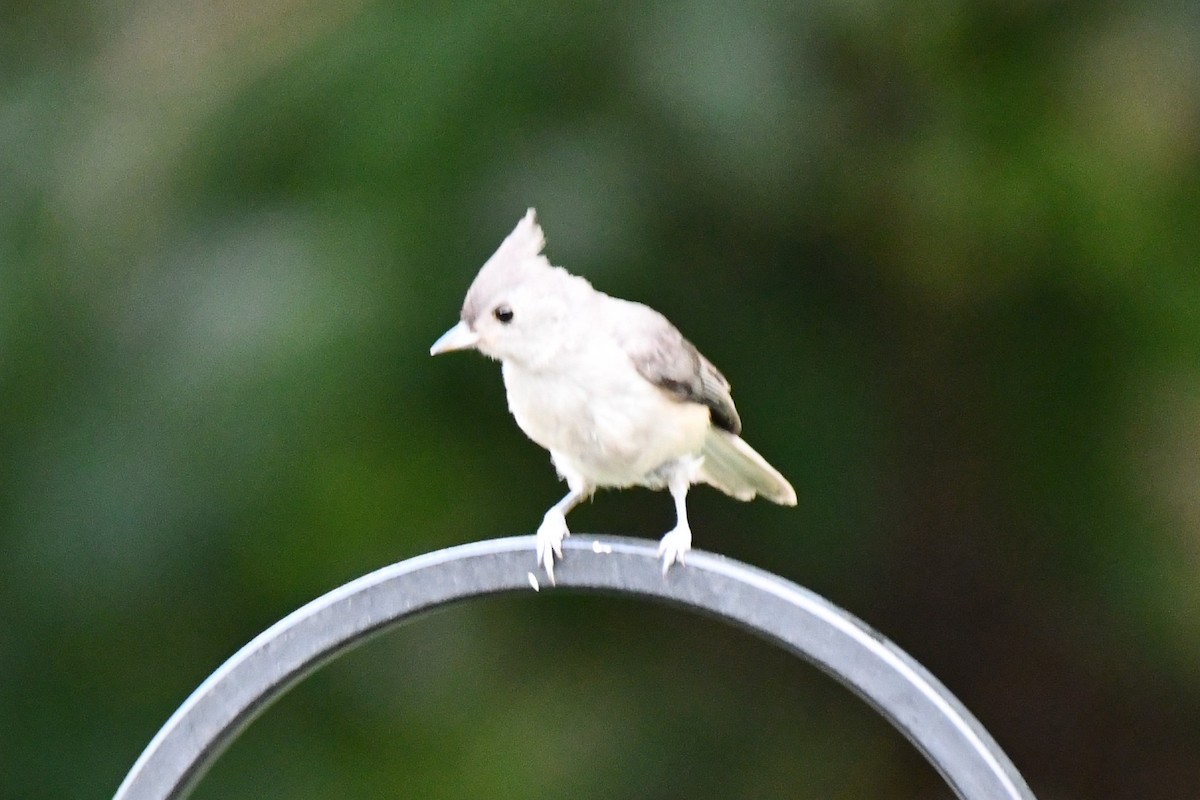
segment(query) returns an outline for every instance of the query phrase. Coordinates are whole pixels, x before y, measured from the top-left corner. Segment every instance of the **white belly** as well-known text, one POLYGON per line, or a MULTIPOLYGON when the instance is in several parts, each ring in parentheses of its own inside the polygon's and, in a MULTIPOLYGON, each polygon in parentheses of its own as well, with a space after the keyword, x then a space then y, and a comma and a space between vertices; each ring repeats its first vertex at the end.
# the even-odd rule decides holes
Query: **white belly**
POLYGON ((700 452, 710 424, 709 409, 699 404, 677 401, 642 378, 621 352, 605 364, 602 357, 588 360, 583 368, 567 373, 530 372, 505 362, 502 368, 510 409, 520 427, 533 441, 550 451, 561 473, 575 472, 598 486, 661 485, 661 479, 652 474, 665 464, 700 452))

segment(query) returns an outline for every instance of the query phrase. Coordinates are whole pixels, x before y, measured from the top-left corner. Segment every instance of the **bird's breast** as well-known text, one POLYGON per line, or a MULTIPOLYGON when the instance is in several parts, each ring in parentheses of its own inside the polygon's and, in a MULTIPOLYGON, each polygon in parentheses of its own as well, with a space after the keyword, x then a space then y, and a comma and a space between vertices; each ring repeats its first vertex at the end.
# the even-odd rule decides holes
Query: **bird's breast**
POLYGON ((654 471, 670 460, 699 453, 710 424, 709 409, 696 403, 679 402, 642 378, 623 355, 606 362, 597 358, 578 364, 577 368, 558 371, 533 371, 505 362, 503 372, 510 411, 525 434, 560 459, 568 459, 570 467, 600 486, 628 486, 647 482, 654 471))

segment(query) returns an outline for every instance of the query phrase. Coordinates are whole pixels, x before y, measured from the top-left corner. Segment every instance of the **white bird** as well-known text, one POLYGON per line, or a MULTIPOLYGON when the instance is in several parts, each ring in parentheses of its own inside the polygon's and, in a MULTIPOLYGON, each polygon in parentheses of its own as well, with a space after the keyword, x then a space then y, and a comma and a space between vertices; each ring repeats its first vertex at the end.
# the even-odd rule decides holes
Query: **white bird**
POLYGON ((471 348, 501 362, 509 409, 524 434, 547 450, 570 491, 547 511, 536 533, 536 558, 553 583, 554 558, 562 558, 562 541, 569 533, 564 515, 599 488, 640 486, 669 490, 675 502, 678 523, 659 542, 664 574, 691 549, 692 537, 686 513, 686 496, 691 483, 705 482, 738 499, 749 500, 759 494, 781 505, 796 505, 796 493, 787 480, 739 436, 741 425, 726 378, 663 316, 645 305, 612 297, 594 289, 588 281, 550 264, 542 253, 546 240, 531 208, 481 269, 467 292, 459 321, 432 345, 430 355, 471 348))

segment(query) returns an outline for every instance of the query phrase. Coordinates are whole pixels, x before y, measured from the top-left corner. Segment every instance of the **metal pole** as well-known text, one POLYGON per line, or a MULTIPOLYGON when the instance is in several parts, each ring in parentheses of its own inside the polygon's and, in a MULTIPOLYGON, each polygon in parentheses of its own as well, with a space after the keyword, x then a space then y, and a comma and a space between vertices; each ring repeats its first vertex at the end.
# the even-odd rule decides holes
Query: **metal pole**
MULTIPOLYGON (((923 667, 873 629, 816 594, 778 576, 717 555, 694 550, 685 563, 663 576, 654 541, 575 535, 564 542, 565 559, 556 568, 557 587, 539 586, 549 602, 557 591, 576 590, 613 592, 673 604, 714 616, 751 631, 812 662, 866 700, 917 746, 962 800, 1034 800, 1034 796, 1013 765, 974 717, 923 667)), ((493 594, 534 591, 534 537, 523 536, 478 542, 437 551, 385 567, 335 589, 290 614, 252 640, 206 679, 159 730, 118 788, 115 800, 162 800, 185 797, 218 755, 256 715, 303 677, 373 634, 449 603, 493 594)))

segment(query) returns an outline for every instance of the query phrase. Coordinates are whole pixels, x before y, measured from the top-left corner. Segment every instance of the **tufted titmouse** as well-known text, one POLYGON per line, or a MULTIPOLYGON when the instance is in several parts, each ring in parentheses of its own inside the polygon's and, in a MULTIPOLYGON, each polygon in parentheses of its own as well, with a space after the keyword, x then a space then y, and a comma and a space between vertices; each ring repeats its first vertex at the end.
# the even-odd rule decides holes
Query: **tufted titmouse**
POLYGON ((546 240, 531 208, 483 266, 467 292, 459 322, 431 346, 431 355, 472 347, 501 362, 509 409, 526 436, 549 451, 554 465, 570 491, 545 513, 536 535, 536 558, 553 583, 554 556, 562 558, 562 540, 569 534, 564 515, 598 488, 640 486, 669 490, 676 505, 677 524, 659 543, 664 573, 692 547, 685 497, 691 483, 705 482, 740 500, 750 500, 757 494, 782 505, 796 505, 796 494, 785 478, 738 436, 741 426, 726 379, 664 316, 644 305, 612 297, 594 289, 589 282, 549 263, 542 252, 546 240))

